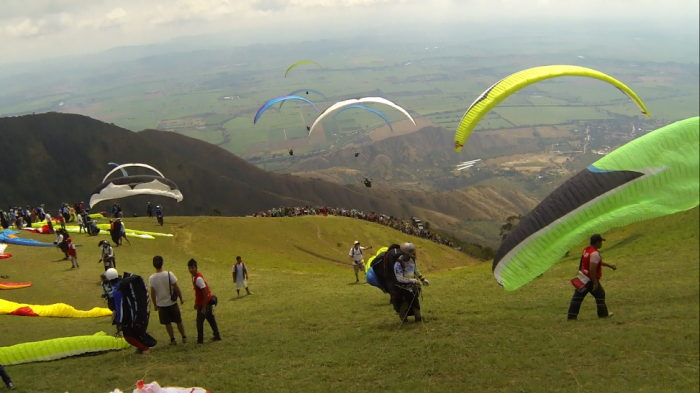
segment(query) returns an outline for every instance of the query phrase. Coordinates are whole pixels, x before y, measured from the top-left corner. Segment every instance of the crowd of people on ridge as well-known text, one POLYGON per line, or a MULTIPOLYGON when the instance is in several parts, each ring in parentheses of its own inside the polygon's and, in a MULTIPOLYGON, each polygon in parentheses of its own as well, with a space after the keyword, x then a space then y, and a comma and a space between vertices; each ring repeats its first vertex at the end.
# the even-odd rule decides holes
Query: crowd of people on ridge
POLYGON ((428 229, 415 226, 408 220, 382 214, 368 213, 354 209, 337 208, 333 208, 314 206, 301 206, 297 207, 281 207, 259 212, 252 215, 254 217, 291 217, 307 215, 330 215, 354 218, 372 222, 390 227, 399 231, 405 234, 428 239, 436 243, 452 247, 454 246, 453 240, 432 232, 428 229))

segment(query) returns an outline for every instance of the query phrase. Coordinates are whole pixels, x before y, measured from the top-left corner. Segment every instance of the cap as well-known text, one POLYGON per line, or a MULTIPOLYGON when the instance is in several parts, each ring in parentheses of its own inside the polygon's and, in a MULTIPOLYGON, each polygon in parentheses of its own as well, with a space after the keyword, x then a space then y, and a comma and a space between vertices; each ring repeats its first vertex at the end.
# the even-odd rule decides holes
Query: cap
POLYGON ((599 234, 594 234, 590 239, 590 244, 595 244, 601 241, 607 241, 599 234))
POLYGON ((360 244, 360 242, 356 240, 354 243, 354 245, 360 244))

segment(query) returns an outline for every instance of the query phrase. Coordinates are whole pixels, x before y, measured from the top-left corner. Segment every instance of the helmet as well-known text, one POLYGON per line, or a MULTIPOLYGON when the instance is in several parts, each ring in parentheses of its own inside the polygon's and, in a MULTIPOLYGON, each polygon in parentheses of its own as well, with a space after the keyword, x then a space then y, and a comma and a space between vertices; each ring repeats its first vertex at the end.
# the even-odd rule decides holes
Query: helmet
POLYGON ((402 251, 407 254, 414 258, 415 258, 415 252, 416 252, 415 248, 413 244, 409 242, 407 242, 400 246, 401 251, 402 251))
POLYGON ((109 246, 109 242, 105 240, 101 240, 98 244, 98 246, 102 246, 104 247, 109 246))
POLYGON ((114 268, 110 268, 106 270, 104 274, 103 274, 106 279, 110 281, 118 278, 118 273, 116 269, 114 268))

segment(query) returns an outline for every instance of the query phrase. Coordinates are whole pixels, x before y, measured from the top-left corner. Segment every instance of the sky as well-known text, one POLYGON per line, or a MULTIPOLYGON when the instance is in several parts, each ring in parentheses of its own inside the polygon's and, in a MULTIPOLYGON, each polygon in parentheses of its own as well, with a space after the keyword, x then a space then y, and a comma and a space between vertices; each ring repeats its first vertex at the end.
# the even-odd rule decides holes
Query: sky
POLYGON ((288 42, 292 40, 311 40, 349 36, 363 32, 384 32, 417 29, 435 31, 446 25, 484 26, 483 34, 487 35, 515 21, 545 24, 555 22, 598 20, 612 25, 635 21, 641 30, 653 27, 698 35, 699 0, 0 0, 0 65, 56 57, 100 52, 115 47, 161 43, 177 37, 229 32, 231 45, 245 45, 263 42, 288 42))

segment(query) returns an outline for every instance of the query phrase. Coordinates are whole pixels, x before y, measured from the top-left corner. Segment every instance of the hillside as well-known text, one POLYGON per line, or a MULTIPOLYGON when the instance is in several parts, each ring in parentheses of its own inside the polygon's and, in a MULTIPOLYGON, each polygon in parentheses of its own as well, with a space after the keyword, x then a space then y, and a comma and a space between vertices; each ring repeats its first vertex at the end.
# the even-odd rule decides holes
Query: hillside
POLYGON ((454 132, 440 127, 425 127, 416 132, 405 135, 398 135, 356 148, 330 152, 324 155, 307 159, 291 166, 285 171, 298 175, 327 178, 340 183, 349 183, 363 176, 381 179, 400 185, 419 183, 423 188, 445 190, 459 188, 476 183, 486 177, 477 175, 469 181, 465 179, 466 173, 453 172, 455 165, 463 161, 513 155, 520 153, 533 153, 542 151, 541 142, 532 136, 536 128, 495 131, 475 132, 461 153, 454 152, 454 132), (359 153, 359 157, 354 157, 354 153, 359 153))
MULTIPOLYGON (((366 284, 355 284, 346 253, 354 239, 376 246, 409 240, 396 231, 357 220, 329 217, 267 218, 172 217, 161 231, 174 233, 174 238, 132 239, 133 246, 116 248, 119 269, 147 276, 153 272, 149 262, 155 253, 165 256, 165 268, 173 271, 184 290, 183 318, 190 343, 167 346, 167 334, 152 312, 149 331, 159 342, 149 356, 135 356, 130 349, 91 356, 5 367, 20 391, 47 392, 107 391, 118 387, 127 392, 138 379, 174 386, 202 386, 213 392, 236 391, 454 391, 657 391, 697 392, 700 343, 699 209, 607 232, 603 258, 617 265, 617 271, 606 270, 602 280, 610 309, 616 313, 610 320, 597 320, 592 299, 585 300, 578 323, 566 323, 565 317, 572 291, 569 281, 576 273, 581 245, 543 275, 517 291, 507 293, 493 281, 490 263, 479 264, 450 249, 411 237, 418 247, 419 264, 432 285, 424 289, 421 307, 428 322, 399 324, 385 294, 366 284), (195 318, 185 262, 194 256, 212 290, 220 299, 215 313, 224 341, 194 345, 195 318), (231 279, 231 265, 236 255, 241 255, 250 270, 249 286, 254 295, 237 298, 231 279), (411 377, 395 366, 397 359, 411 359, 411 377), (101 364, 110 364, 110 372, 105 372, 101 364)), ((78 234, 80 271, 72 271, 56 250, 9 246, 13 257, 2 262, 2 272, 13 281, 33 281, 32 288, 2 291, 2 299, 37 304, 64 302, 82 309, 105 305, 100 298, 97 239, 78 234)), ((57 337, 115 331, 108 318, 82 319, 0 316, 0 346, 57 337)), ((127 218, 127 227, 161 230, 151 220, 127 218)), ((49 236, 24 236, 44 240, 49 236)))
MULTIPOLYGON (((127 215, 144 214, 147 200, 163 205, 166 215, 209 215, 215 207, 224 215, 245 215, 279 206, 320 205, 352 208, 402 217, 418 215, 438 226, 449 221, 445 217, 453 217, 459 220, 479 219, 492 221, 494 225, 509 215, 526 212, 534 206, 533 201, 516 198, 503 205, 500 201, 491 202, 489 208, 478 211, 470 208, 472 200, 418 191, 396 191, 392 186, 379 184, 369 188, 359 185, 344 186, 325 181, 290 175, 269 173, 260 169, 220 147, 176 133, 151 130, 136 133, 80 115, 47 113, 0 119, 0 143, 4 146, 20 145, 18 153, 5 158, 0 166, 0 191, 5 205, 37 205, 44 203, 53 211, 60 202, 87 201, 90 193, 110 168, 107 163, 145 162, 155 167, 178 185, 184 197, 182 204, 163 198, 140 196, 119 200, 127 215)), ((470 241, 493 241, 498 233, 472 235, 462 230, 459 236, 470 241)), ((99 210, 109 210, 110 202, 106 201, 94 206, 99 210)), ((147 173, 136 168, 131 173, 147 173)))

